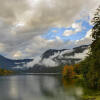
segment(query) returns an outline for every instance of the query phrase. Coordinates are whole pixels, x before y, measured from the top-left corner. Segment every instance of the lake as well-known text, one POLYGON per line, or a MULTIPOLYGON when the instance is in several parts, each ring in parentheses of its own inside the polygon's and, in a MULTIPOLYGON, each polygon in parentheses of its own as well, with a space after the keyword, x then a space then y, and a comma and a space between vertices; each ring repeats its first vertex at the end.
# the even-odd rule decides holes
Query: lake
POLYGON ((12 76, 0 76, 0 100, 82 100, 80 99, 83 93, 83 91, 82 87, 78 86, 75 86, 73 81, 69 83, 68 83, 58 75, 59 76, 47 75, 16 75, 12 76))

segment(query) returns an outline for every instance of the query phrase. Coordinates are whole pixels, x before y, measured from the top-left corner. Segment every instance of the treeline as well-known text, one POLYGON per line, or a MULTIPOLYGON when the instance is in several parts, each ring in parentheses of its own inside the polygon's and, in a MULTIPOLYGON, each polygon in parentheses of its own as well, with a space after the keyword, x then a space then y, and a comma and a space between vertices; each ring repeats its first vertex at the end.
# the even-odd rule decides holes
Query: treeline
POLYGON ((66 77, 64 76, 71 78, 73 78, 75 76, 75 72, 77 74, 81 74, 83 76, 84 80, 87 84, 88 87, 94 89, 99 89, 100 91, 100 6, 99 6, 94 15, 94 17, 92 21, 93 25, 92 31, 92 35, 93 41, 91 45, 90 46, 90 51, 88 55, 85 60, 84 60, 78 64, 77 65, 69 66, 69 67, 66 65, 63 70, 63 76, 66 77))
POLYGON ((81 73, 80 64, 77 64, 73 65, 65 65, 62 71, 62 74, 64 78, 69 79, 73 79, 79 77, 81 73))
POLYGON ((8 70, 0 69, 0 75, 8 75, 13 74, 13 72, 8 70))
POLYGON ((99 6, 94 15, 94 17, 92 21, 93 25, 92 34, 93 41, 90 47, 90 51, 89 55, 85 60, 80 63, 80 68, 83 70, 81 70, 85 80, 87 81, 89 87, 92 88, 96 89, 100 89, 100 6, 99 6))

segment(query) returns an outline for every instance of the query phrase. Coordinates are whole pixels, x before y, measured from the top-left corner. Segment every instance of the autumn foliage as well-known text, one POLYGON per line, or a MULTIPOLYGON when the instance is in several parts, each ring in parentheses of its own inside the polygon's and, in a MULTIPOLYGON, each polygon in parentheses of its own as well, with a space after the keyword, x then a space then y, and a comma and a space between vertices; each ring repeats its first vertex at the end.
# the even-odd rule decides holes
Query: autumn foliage
POLYGON ((74 78, 75 75, 74 68, 75 67, 71 66, 65 65, 62 72, 63 76, 64 77, 68 79, 70 79, 74 78))
POLYGON ((13 73, 13 72, 8 70, 0 69, 0 75, 8 75, 13 73))

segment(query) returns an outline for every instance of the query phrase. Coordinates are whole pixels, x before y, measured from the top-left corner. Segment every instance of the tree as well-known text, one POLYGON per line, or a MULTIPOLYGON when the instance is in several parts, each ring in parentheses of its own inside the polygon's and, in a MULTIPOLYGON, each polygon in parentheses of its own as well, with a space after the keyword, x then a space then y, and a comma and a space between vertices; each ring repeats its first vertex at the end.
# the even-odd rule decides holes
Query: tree
POLYGON ((93 25, 92 34, 93 41, 90 47, 90 53, 88 57, 83 61, 82 61, 80 65, 81 65, 81 71, 84 77, 88 83, 88 85, 90 88, 99 89, 100 89, 100 6, 99 6, 94 15, 94 17, 92 21, 93 25))
POLYGON ((92 31, 92 38, 94 39, 92 45, 91 43, 91 48, 90 55, 91 59, 90 64, 91 62, 90 66, 91 65, 89 69, 90 69, 89 74, 88 72, 88 76, 91 76, 88 78, 90 78, 89 82, 91 87, 96 88, 100 88, 99 85, 100 85, 99 81, 100 83, 100 5, 97 9, 95 15, 94 13, 94 17, 92 21, 93 25, 94 25, 92 31))
POLYGON ((80 64, 75 64, 74 67, 74 71, 78 74, 80 74, 80 64))
POLYGON ((8 75, 13 73, 13 72, 8 70, 0 69, 0 75, 8 75))
POLYGON ((70 79, 74 78, 75 74, 73 66, 71 66, 65 65, 62 73, 64 75, 62 76, 68 79, 70 79))

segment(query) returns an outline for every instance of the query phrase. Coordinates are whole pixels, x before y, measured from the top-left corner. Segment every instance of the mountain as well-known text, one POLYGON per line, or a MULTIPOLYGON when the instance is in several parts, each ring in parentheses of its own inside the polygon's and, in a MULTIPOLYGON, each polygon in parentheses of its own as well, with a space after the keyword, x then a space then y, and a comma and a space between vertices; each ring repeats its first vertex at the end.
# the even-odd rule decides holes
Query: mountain
POLYGON ((66 64, 69 65, 75 64, 79 62, 84 59, 87 55, 89 48, 88 50, 89 46, 90 45, 81 45, 83 46, 76 47, 70 50, 71 49, 64 49, 60 50, 50 49, 43 53, 40 58, 35 58, 32 63, 27 64, 28 68, 27 71, 29 72, 40 73, 38 72, 45 73, 43 72, 50 73, 60 72, 62 68, 61 66, 66 64))
POLYGON ((60 52, 60 53, 66 50, 69 50, 67 49, 58 50, 54 49, 50 49, 48 50, 42 54, 42 60, 44 58, 48 58, 56 53, 60 52))
POLYGON ((21 66, 28 63, 32 61, 34 59, 28 59, 16 60, 12 60, 5 57, 1 55, 0 56, 0 68, 7 69, 11 69, 17 66, 21 66))
POLYGON ((84 50, 88 49, 89 45, 81 45, 83 46, 76 47, 70 50, 71 49, 64 49, 60 50, 50 49, 48 50, 42 54, 42 58, 48 58, 56 53, 61 53, 66 51, 65 55, 67 52, 68 56, 74 55, 76 53, 83 53, 84 51, 84 50))
POLYGON ((76 47, 70 50, 70 49, 55 50, 53 49, 48 50, 42 54, 42 61, 41 61, 42 63, 44 59, 49 59, 47 58, 51 59, 57 63, 58 63, 58 65, 64 64, 68 64, 68 65, 77 63, 78 62, 82 60, 83 58, 84 60, 84 58, 87 54, 88 53, 88 49, 89 45, 81 45, 83 46, 76 47))
POLYGON ((81 45, 83 46, 76 47, 72 49, 61 49, 63 50, 50 49, 44 52, 40 57, 36 57, 33 59, 28 59, 16 60, 12 60, 7 58, 0 55, 0 68, 2 68, 7 69, 21 71, 19 70, 26 72, 32 72, 37 73, 35 72, 40 73, 40 72, 42 73, 51 72, 49 73, 53 72, 57 72, 61 71, 61 67, 59 67, 66 64, 69 65, 74 64, 78 62, 79 62, 84 59, 88 52, 89 45, 81 45))

